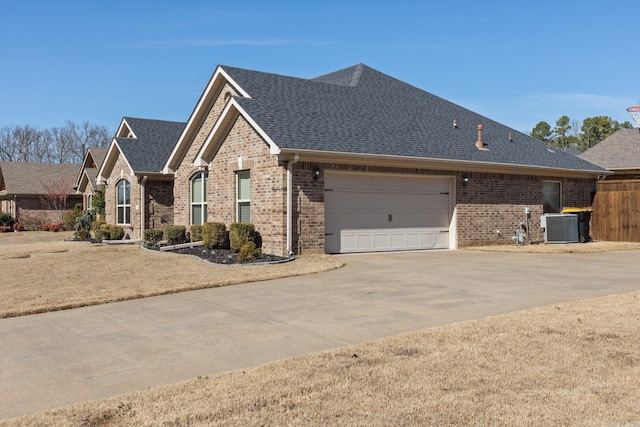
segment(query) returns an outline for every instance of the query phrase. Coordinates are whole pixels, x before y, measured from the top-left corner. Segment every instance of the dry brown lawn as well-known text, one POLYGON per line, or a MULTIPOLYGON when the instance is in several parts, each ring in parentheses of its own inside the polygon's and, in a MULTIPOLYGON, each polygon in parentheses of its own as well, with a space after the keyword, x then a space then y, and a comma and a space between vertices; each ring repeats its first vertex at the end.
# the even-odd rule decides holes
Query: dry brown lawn
POLYGON ((141 425, 188 426, 231 425, 235 426, 290 425, 318 426, 335 425, 381 426, 466 425, 537 426, 638 426, 640 422, 640 292, 557 305, 415 332, 336 350, 276 362, 252 369, 196 379, 183 383, 71 406, 17 419, 0 421, 0 426, 18 425, 97 426, 141 425))
MULTIPOLYGON (((419 331, 331 351, 274 362, 267 365, 57 409, 17 419, 0 421, 0 426, 104 426, 139 425, 192 426, 227 425, 241 426, 278 425, 324 426, 329 425, 386 426, 443 425, 533 425, 640 426, 640 292, 557 305, 419 331)), ((21 304, 24 313, 45 308, 92 304, 156 293, 177 292, 176 286, 165 288, 161 283, 179 283, 183 288, 219 285, 266 278, 271 274, 289 275, 306 265, 309 270, 339 266, 332 257, 300 258, 293 263, 265 267, 213 267, 189 258, 143 251, 136 247, 111 247, 54 241, 34 246, 0 234, 0 266, 5 273, 0 280, 1 295, 10 295, 14 302, 0 301, 4 315, 15 314, 14 304, 21 304), (124 283, 99 279, 126 270, 133 279, 124 283), (41 289, 36 294, 21 288, 41 289)), ((622 249, 621 245, 598 245, 609 250, 622 249)), ((585 251, 591 244, 575 246, 585 251)), ((559 245, 549 245, 548 249, 558 250, 559 245)), ((36 236, 25 232, 25 239, 36 236)), ((528 250, 532 245, 515 249, 528 250)))
POLYGON ((494 245, 465 247, 464 250, 487 251, 501 252, 524 253, 587 253, 611 251, 624 250, 640 249, 640 242, 604 242, 594 241, 589 243, 555 244, 547 244, 543 243, 539 244, 518 245, 513 243, 509 243, 501 245, 494 245))
POLYGON ((314 256, 302 256, 292 262, 274 265, 217 266, 189 257, 143 250, 138 245, 112 246, 64 241, 71 233, 24 232, 20 233, 0 233, 0 317, 10 317, 112 302, 191 290, 301 275, 338 268, 344 264, 334 257, 322 255, 314 256))

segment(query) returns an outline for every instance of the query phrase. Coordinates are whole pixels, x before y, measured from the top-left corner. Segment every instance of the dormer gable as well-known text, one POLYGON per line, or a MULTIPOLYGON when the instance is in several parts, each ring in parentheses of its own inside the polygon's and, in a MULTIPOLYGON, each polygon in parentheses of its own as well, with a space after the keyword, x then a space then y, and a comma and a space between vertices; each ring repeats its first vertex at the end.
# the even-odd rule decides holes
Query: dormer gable
POLYGON ((118 130, 116 133, 116 138, 126 138, 130 139, 137 138, 131 127, 128 123, 126 118, 123 118, 118 130))

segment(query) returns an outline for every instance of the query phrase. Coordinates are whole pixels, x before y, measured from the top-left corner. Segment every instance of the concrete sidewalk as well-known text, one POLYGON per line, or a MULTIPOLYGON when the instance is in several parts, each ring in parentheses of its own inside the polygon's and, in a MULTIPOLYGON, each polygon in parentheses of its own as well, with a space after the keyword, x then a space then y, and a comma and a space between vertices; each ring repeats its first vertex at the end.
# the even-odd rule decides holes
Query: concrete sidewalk
POLYGON ((266 363, 275 360, 343 346, 409 331, 561 302, 640 290, 638 251, 585 254, 516 254, 461 251, 429 251, 419 252, 344 256, 345 268, 321 274, 182 293, 93 307, 0 320, 0 420, 73 403, 105 397, 266 363))

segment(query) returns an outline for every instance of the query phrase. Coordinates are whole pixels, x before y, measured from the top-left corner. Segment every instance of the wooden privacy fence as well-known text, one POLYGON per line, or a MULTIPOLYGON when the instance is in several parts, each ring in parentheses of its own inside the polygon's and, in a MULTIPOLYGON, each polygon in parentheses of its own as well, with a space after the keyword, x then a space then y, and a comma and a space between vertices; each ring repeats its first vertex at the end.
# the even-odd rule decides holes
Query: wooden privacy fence
POLYGON ((640 180, 612 180, 610 181, 599 181, 593 204, 591 236, 596 240, 607 241, 640 242, 640 180))

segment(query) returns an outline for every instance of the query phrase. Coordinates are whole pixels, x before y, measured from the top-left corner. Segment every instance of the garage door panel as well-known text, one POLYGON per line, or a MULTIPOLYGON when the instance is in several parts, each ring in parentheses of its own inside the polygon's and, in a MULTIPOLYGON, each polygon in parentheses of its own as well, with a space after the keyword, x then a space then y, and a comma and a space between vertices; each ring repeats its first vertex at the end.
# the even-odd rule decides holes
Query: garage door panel
POLYGON ((448 248, 449 244, 448 230, 451 216, 451 207, 449 189, 451 179, 440 177, 435 178, 407 176, 358 175, 326 173, 325 178, 325 248, 328 253, 402 250, 413 249, 448 248))
POLYGON ((368 230, 360 229, 355 230, 343 229, 337 235, 327 236, 326 243, 328 248, 339 248, 340 253, 379 251, 415 250, 422 249, 444 249, 448 248, 449 234, 447 230, 401 229, 395 229, 391 232, 387 229, 372 229, 368 230))
POLYGON ((380 228, 389 229, 398 228, 399 224, 406 228, 411 227, 448 227, 449 223, 449 211, 404 212, 387 214, 363 211, 351 211, 332 215, 325 223, 325 231, 330 232, 345 228, 353 229, 358 228, 380 228), (388 219, 391 214, 391 220, 388 219))

